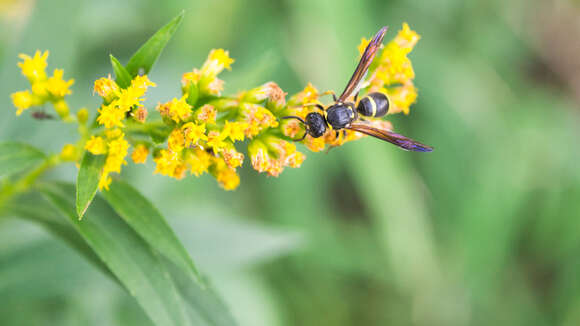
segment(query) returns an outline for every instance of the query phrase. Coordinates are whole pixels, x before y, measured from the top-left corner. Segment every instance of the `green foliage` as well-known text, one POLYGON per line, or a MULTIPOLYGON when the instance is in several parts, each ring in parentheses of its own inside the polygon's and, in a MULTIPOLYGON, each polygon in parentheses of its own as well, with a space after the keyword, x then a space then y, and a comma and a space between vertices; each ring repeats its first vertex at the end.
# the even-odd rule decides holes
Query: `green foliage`
POLYGON ((122 64, 111 54, 110 56, 111 64, 115 73, 115 77, 116 77, 115 81, 121 88, 125 88, 129 86, 131 83, 132 77, 122 64))
POLYGON ((119 216, 129 225, 151 246, 178 266, 187 271, 190 277, 199 281, 199 274, 194 265, 192 260, 164 218, 154 206, 133 187, 123 181, 119 181, 113 183, 108 191, 103 192, 103 196, 119 216))
POLYGON ((181 23, 184 16, 184 12, 182 12, 172 20, 160 29, 148 40, 143 44, 131 58, 125 67, 132 77, 133 77, 139 74, 142 69, 143 74, 148 74, 161 53, 181 23))
POLYGON ((15 142, 0 142, 0 177, 6 177, 19 172, 32 168, 42 162, 45 156, 41 151, 29 145, 15 142))
POLYGON ((101 176, 102 170, 106 160, 106 156, 102 155, 94 155, 88 152, 85 152, 78 172, 76 190, 76 211, 79 218, 82 218, 92 201, 97 192, 99 180, 101 176))
MULTIPOLYGON (((113 209, 97 197, 84 220, 78 220, 71 197, 74 192, 72 185, 44 184, 39 188, 49 202, 53 204, 64 217, 69 219, 75 229, 97 255, 140 304, 152 321, 159 325, 235 325, 227 315, 227 311, 207 288, 201 288, 186 272, 187 277, 180 276, 183 271, 173 266, 162 257, 167 250, 157 239, 154 247, 147 243, 133 227, 139 223, 126 224, 121 217, 117 215, 113 209), (165 252, 158 252, 155 247, 161 247, 165 252)), ((116 208, 126 214, 126 208, 112 195, 109 200, 115 202, 116 208)))

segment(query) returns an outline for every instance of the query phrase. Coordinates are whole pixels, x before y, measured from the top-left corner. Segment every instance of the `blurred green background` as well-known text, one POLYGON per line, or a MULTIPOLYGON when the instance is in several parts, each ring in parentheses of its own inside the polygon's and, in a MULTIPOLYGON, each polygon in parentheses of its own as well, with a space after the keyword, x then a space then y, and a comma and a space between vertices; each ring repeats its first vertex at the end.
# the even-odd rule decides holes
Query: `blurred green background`
MULTIPOLYGON (((49 69, 64 67, 66 77, 76 78, 71 99, 74 109, 85 105, 95 110, 100 99, 92 95, 92 81, 111 72, 108 56, 111 52, 123 62, 158 28, 185 8, 186 18, 149 77, 159 85, 149 92, 149 107, 178 95, 181 73, 201 65, 211 48, 227 48, 236 60, 232 72, 223 73, 228 94, 273 80, 292 95, 310 81, 320 89, 341 90, 355 67, 360 37, 369 37, 383 24, 391 27, 386 39, 392 39, 404 20, 423 37, 411 55, 420 93, 410 115, 389 117, 398 131, 436 147, 432 154, 408 153, 371 138, 353 142, 325 154, 311 152, 300 169, 288 169, 277 179, 255 173, 246 159, 240 188, 234 192, 223 192, 209 175, 177 181, 153 174, 153 165, 126 167, 122 176, 145 193, 169 220, 204 274, 213 282, 241 325, 580 325, 580 4, 576 1, 555 0, 471 1, 454 0, 408 1, 310 1, 158 1, 0 0, 0 139, 24 140, 48 151, 57 151, 76 134, 58 123, 33 121, 27 114, 17 119, 8 94, 28 87, 16 66, 18 52, 32 54, 35 49, 50 50, 49 69)), ((130 296, 66 246, 36 225, 17 220, 3 220, 0 226, 0 321, 1 325, 142 325, 150 323, 130 296)), ((73 180, 76 170, 70 166, 53 172, 50 178, 73 180)))

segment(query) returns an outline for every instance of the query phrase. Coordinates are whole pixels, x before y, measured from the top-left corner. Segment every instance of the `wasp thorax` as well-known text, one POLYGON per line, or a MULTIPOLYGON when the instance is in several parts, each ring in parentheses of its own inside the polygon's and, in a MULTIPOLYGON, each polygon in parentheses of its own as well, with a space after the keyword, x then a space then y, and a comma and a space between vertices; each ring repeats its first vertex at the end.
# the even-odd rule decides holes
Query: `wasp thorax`
POLYGON ((316 112, 312 112, 306 115, 306 123, 308 127, 307 131, 309 135, 315 138, 321 137, 325 133, 327 128, 326 126, 326 122, 324 118, 320 113, 316 112))
POLYGON ((333 105, 328 108, 327 113, 326 119, 333 129, 338 130, 344 128, 354 120, 355 116, 352 104, 340 103, 336 103, 338 104, 333 105))

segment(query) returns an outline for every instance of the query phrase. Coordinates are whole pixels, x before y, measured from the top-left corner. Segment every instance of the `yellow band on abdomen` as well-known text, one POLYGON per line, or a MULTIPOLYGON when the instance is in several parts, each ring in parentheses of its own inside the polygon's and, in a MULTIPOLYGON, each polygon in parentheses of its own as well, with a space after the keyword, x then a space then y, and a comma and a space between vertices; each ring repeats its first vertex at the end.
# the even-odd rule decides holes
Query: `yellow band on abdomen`
POLYGON ((370 105, 371 103, 372 111, 371 117, 375 117, 375 116, 377 112, 377 106, 375 101, 370 95, 369 97, 368 95, 367 100, 368 98, 370 105))

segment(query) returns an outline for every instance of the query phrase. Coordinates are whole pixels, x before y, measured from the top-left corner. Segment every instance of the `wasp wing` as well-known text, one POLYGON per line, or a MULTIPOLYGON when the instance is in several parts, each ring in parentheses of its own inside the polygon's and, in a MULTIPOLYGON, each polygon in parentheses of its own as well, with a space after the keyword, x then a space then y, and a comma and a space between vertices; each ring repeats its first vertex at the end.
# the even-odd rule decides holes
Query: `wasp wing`
POLYGON ((396 133, 386 130, 373 127, 367 124, 361 123, 352 123, 351 125, 345 128, 352 130, 368 135, 372 136, 377 138, 391 143, 405 150, 411 151, 426 152, 430 152, 434 149, 429 146, 416 141, 396 133))
POLYGON ((377 51, 380 47, 385 34, 388 28, 385 26, 378 31, 371 41, 370 41, 361 57, 360 61, 346 87, 342 94, 340 96, 338 101, 343 102, 350 96, 357 87, 360 82, 365 75, 377 51))

